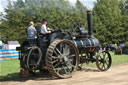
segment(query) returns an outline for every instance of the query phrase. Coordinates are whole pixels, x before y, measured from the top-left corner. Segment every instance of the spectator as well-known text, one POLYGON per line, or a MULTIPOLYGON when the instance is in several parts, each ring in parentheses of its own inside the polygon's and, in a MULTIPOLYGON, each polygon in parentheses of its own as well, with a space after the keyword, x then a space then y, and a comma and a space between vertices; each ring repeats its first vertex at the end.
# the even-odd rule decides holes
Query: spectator
POLYGON ((114 47, 115 51, 117 48, 117 44, 115 42, 114 47))

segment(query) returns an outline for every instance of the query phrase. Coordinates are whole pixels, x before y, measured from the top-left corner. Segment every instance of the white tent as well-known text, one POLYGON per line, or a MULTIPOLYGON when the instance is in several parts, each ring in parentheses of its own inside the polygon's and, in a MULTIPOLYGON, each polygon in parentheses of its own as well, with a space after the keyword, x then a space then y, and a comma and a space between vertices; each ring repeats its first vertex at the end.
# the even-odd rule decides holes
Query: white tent
POLYGON ((0 49, 2 49, 3 44, 1 40, 0 41, 0 49))
POLYGON ((16 47, 20 47, 20 45, 18 41, 8 41, 8 49, 16 49, 16 47))

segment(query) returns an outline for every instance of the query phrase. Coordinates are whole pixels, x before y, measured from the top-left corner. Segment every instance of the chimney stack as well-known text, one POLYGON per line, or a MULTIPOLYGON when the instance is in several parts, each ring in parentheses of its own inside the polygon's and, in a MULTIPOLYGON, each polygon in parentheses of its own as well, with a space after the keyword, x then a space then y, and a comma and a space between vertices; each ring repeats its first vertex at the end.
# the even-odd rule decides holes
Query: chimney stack
POLYGON ((93 35, 93 31, 92 22, 92 11, 87 11, 87 15, 88 25, 88 32, 91 37, 93 35))

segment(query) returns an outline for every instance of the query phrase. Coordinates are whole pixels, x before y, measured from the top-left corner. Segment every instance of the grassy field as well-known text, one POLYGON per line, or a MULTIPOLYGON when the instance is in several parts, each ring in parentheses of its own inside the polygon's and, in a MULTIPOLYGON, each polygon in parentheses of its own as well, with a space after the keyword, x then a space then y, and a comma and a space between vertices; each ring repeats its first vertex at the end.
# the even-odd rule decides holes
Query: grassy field
POLYGON ((5 80, 7 79, 16 78, 20 75, 18 75, 20 68, 19 60, 8 60, 4 61, 0 61, 0 80, 6 79, 5 80))
POLYGON ((125 54, 120 55, 116 55, 112 52, 111 51, 112 61, 112 65, 115 65, 128 63, 128 55, 123 55, 125 54))
MULTIPOLYGON (((19 60, 9 60, 5 61, 0 61, 0 80, 6 80, 14 78, 13 79, 20 77, 19 76, 19 74, 18 76, 20 69, 19 60)), ((111 52, 112 60, 112 65, 115 65, 128 63, 128 55, 123 55, 125 54, 119 55, 115 55, 115 54, 111 52)))

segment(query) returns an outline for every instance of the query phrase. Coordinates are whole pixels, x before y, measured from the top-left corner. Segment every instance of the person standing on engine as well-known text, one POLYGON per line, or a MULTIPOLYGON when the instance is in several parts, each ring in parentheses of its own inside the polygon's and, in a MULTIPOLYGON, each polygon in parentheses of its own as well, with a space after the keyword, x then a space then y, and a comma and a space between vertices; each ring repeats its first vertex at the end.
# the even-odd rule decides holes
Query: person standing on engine
POLYGON ((27 29, 28 35, 28 39, 35 39, 36 37, 37 32, 34 26, 34 22, 31 21, 29 25, 30 25, 27 29))

